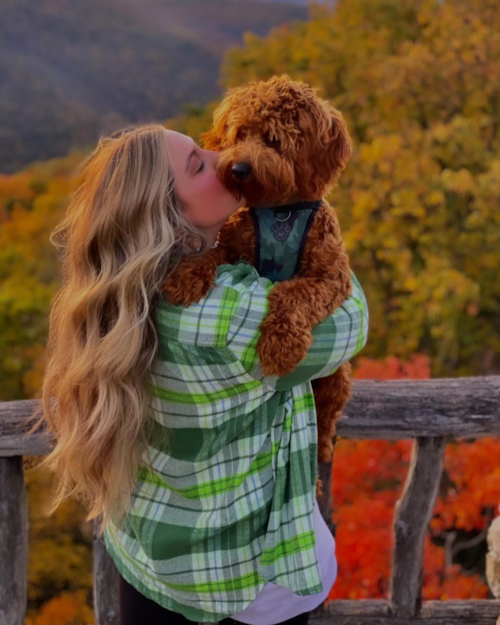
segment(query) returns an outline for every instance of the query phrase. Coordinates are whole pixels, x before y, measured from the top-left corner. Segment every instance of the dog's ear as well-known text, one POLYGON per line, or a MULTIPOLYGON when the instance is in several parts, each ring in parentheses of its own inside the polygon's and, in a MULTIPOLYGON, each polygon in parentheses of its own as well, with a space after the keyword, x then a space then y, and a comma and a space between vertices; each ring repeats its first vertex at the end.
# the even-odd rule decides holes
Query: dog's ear
POLYGON ((352 154, 352 142, 347 127, 347 125, 340 111, 329 105, 329 112, 331 124, 328 130, 327 146, 326 151, 326 163, 329 170, 340 173, 346 166, 352 154))
POLYGON ((205 132, 201 133, 200 138, 203 144, 204 149, 216 151, 220 151, 221 145, 221 140, 213 128, 205 132))
POLYGON ((348 132, 347 125, 340 112, 324 100, 315 99, 310 109, 298 111, 298 127, 300 131, 300 141, 305 150, 295 165, 297 192, 303 197, 309 199, 316 199, 328 192, 337 181, 351 156, 352 150, 352 143, 348 132))

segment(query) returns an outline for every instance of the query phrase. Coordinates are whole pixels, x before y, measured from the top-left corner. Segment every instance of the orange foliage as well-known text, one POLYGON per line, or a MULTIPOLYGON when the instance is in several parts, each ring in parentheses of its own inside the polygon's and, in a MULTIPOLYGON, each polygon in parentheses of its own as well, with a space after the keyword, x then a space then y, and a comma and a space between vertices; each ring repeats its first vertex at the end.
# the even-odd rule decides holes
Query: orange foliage
POLYGON ((25 625, 93 625, 95 621, 92 609, 87 605, 84 590, 80 590, 75 592, 63 592, 59 595, 48 601, 41 607, 38 613, 35 617, 26 617, 25 621, 25 625))
POLYGON ((431 376, 431 371, 429 359, 425 354, 416 354, 411 357, 410 361, 405 363, 394 356, 388 356, 381 361, 359 356, 358 365, 354 374, 355 379, 375 379, 379 380, 400 379, 429 379, 431 376))

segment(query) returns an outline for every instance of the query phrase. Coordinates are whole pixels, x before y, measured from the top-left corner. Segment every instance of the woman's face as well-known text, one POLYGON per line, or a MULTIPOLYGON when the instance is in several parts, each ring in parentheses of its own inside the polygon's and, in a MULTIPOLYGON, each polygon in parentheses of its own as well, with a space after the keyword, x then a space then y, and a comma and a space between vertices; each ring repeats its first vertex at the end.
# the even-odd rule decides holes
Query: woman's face
POLYGON ((174 172, 176 192, 185 206, 184 212, 188 219, 197 226, 207 231, 214 241, 222 226, 233 213, 245 204, 244 197, 240 199, 231 194, 216 176, 216 166, 219 156, 217 152, 200 148, 190 137, 172 130, 166 130, 166 139, 174 172))

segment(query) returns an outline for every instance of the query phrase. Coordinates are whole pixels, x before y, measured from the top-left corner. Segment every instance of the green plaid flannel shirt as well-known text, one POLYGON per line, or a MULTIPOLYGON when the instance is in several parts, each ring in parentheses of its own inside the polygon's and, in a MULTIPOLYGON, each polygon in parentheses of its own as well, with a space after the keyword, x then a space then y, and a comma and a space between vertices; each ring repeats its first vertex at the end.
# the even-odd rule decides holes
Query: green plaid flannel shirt
POLYGON ((110 523, 104 533, 105 545, 122 576, 145 596, 195 622, 217 621, 244 610, 268 581, 287 587, 300 596, 322 592, 323 588, 316 555, 313 511, 317 470, 317 424, 311 380, 331 374, 363 348, 367 339, 369 319, 366 298, 352 271, 353 292, 340 307, 313 329, 313 345, 294 371, 282 377, 263 375, 255 349, 260 335, 259 327, 268 310, 268 295, 275 283, 260 275, 253 266, 241 260, 234 265, 219 265, 214 286, 200 301, 189 306, 169 306, 163 297, 154 312, 159 341, 158 357, 153 365, 152 412, 155 429, 149 442, 154 471, 141 465, 130 508, 120 529, 110 523))

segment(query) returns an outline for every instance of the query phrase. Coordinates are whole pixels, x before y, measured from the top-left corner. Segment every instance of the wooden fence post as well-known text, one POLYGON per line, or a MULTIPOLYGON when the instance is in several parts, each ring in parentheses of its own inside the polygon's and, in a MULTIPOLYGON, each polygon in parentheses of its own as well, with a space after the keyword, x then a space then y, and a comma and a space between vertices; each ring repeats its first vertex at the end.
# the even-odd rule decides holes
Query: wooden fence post
POLYGON ((24 625, 27 603, 28 555, 28 517, 26 491, 24 480, 23 458, 19 455, 0 457, 0 625, 24 625))
POLYGON ((389 592, 391 611, 396 617, 408 619, 415 616, 421 608, 421 592, 423 577, 424 542, 437 494, 443 468, 446 443, 446 437, 417 437, 414 442, 410 464, 402 496, 396 503, 394 522, 395 543, 393 552, 392 571, 389 592))
POLYGON ((119 573, 112 559, 106 549, 103 536, 98 537, 98 533, 100 526, 101 516, 94 521, 93 559, 94 599, 94 612, 96 620, 96 625, 119 625, 120 621, 119 588, 119 573))

